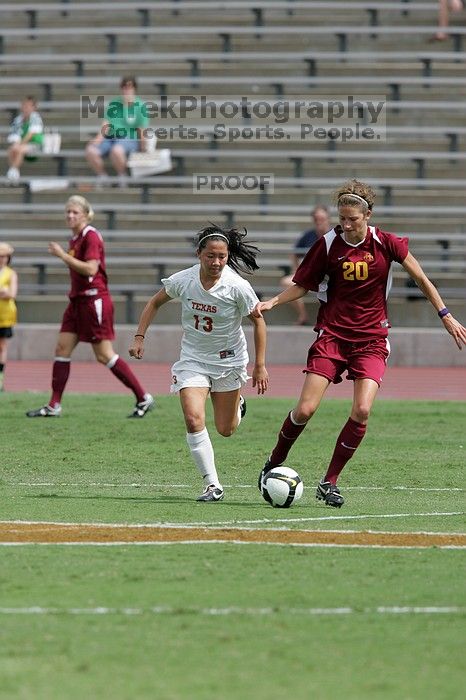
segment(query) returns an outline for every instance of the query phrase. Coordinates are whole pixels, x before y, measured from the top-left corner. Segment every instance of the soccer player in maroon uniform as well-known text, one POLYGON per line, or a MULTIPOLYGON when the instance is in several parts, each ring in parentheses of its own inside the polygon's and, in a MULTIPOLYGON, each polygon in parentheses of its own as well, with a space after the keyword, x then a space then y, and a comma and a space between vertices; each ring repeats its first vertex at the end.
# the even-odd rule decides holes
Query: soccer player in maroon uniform
POLYGON ((136 398, 136 405, 129 417, 141 418, 153 407, 154 401, 152 396, 144 390, 128 365, 113 349, 112 341, 115 337, 113 323, 113 303, 108 289, 104 245, 101 234, 90 224, 94 215, 89 202, 83 197, 77 195, 69 198, 66 205, 66 220, 72 234, 67 253, 57 242, 50 242, 48 248, 49 252, 62 260, 69 267, 71 281, 70 300, 63 317, 56 347, 52 375, 52 394, 49 404, 38 409, 26 412, 28 417, 55 417, 61 415, 61 400, 70 372, 70 361, 73 350, 80 341, 91 343, 96 359, 108 367, 115 376, 126 386, 132 390, 136 398))
POLYGON ((255 313, 259 316, 277 306, 302 297, 310 290, 316 291, 320 304, 316 325, 317 338, 309 350, 303 388, 298 403, 283 423, 275 446, 260 475, 259 484, 263 475, 272 468, 283 464, 291 448, 317 409, 330 383, 340 383, 345 369, 349 379, 354 381, 353 402, 350 416, 339 435, 327 472, 317 487, 316 497, 330 506, 341 507, 344 501, 336 484, 341 472, 363 439, 372 405, 383 378, 389 353, 387 306, 386 301, 391 284, 391 267, 393 260, 401 264, 436 310, 446 329, 453 337, 460 350, 466 342, 466 329, 450 314, 437 290, 408 249, 408 240, 368 225, 376 195, 369 186, 356 180, 351 180, 335 192, 340 223, 316 242, 306 255, 293 277, 294 285, 277 296, 256 306, 255 313))

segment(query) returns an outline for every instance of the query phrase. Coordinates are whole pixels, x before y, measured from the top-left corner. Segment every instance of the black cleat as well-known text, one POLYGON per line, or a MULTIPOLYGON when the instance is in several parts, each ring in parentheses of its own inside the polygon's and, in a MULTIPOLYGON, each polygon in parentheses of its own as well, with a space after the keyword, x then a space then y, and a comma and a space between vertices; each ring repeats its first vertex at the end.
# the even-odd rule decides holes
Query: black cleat
POLYGON ((43 406, 38 409, 27 411, 26 414, 27 417, 59 417, 61 414, 61 407, 53 408, 48 405, 43 406))
POLYGON ((261 487, 264 476, 272 469, 276 467, 283 466, 281 465, 272 465, 270 462, 270 458, 268 458, 265 463, 264 466, 260 472, 258 479, 258 488, 261 492, 262 494, 262 489, 261 487))
POLYGON ((317 487, 316 492, 316 498, 319 500, 323 500, 325 504, 336 508, 340 508, 344 504, 344 500, 340 493, 338 487, 330 482, 320 481, 317 487))
POLYGON ((155 404, 155 401, 152 395, 147 392, 144 396, 143 400, 137 403, 136 404, 131 414, 128 415, 128 418, 143 418, 146 414, 148 412, 152 410, 155 404))

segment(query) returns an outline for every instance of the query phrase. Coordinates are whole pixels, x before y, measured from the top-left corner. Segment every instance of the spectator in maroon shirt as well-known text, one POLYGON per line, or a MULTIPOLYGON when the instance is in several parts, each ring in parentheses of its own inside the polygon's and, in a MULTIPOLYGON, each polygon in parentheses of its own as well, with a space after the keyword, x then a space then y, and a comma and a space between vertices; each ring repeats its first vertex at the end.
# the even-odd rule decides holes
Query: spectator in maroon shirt
POLYGON ((84 197, 77 195, 69 198, 65 207, 67 223, 72 233, 67 253, 58 242, 51 241, 48 247, 49 253, 59 258, 69 269, 71 281, 70 300, 64 314, 56 346, 52 375, 52 394, 48 405, 27 412, 27 417, 58 417, 61 413, 61 400, 70 372, 71 355, 80 341, 90 343, 97 361, 103 364, 126 386, 132 390, 136 398, 136 404, 129 417, 141 418, 154 406, 154 400, 151 394, 145 392, 129 366, 113 349, 112 341, 115 337, 113 319, 113 303, 108 289, 103 238, 98 230, 91 225, 94 214, 89 203, 84 197))
POLYGON ((354 381, 353 402, 350 416, 339 436, 327 471, 317 487, 316 497, 330 506, 341 507, 344 501, 336 484, 341 471, 357 449, 365 434, 370 411, 383 377, 389 355, 387 306, 386 301, 391 281, 391 267, 393 260, 401 264, 436 310, 445 328, 453 337, 459 349, 466 343, 466 328, 450 314, 438 292, 408 248, 408 240, 369 225, 375 194, 369 186, 356 180, 350 180, 335 193, 340 223, 316 242, 306 255, 294 275, 292 287, 273 298, 256 306, 255 313, 259 316, 277 306, 301 298, 310 290, 316 291, 320 304, 316 325, 317 338, 309 349, 303 387, 298 403, 284 421, 276 444, 260 475, 259 487, 264 474, 272 468, 283 464, 292 446, 316 411, 330 383, 342 382, 342 372, 347 371, 347 378, 354 381))

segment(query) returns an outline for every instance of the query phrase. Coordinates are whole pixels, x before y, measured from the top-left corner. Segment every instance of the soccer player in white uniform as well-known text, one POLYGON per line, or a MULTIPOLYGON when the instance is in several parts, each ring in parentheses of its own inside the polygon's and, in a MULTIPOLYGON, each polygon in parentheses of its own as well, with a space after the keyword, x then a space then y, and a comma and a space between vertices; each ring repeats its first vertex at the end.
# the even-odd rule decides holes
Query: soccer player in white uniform
POLYGON ((228 437, 233 434, 246 410, 245 400, 239 393, 247 381, 248 350, 241 323, 244 316, 249 316, 254 326, 255 363, 252 374, 253 385, 261 395, 268 388, 268 376, 265 364, 266 328, 264 320, 251 315, 259 300, 249 282, 241 277, 238 272, 252 272, 258 268, 255 258, 258 250, 243 241, 246 234, 235 229, 225 230, 217 226, 208 226, 198 234, 197 251, 199 263, 162 280, 164 286, 147 303, 141 315, 133 344, 129 351, 131 356, 139 359, 143 358, 145 333, 161 306, 173 299, 181 300, 183 335, 180 358, 172 367, 172 393, 179 393, 187 431, 187 442, 193 459, 203 479, 204 491, 197 500, 205 502, 216 502, 223 499, 224 491, 217 473, 213 449, 205 421, 205 404, 210 393, 214 411, 215 428, 221 435, 228 437))

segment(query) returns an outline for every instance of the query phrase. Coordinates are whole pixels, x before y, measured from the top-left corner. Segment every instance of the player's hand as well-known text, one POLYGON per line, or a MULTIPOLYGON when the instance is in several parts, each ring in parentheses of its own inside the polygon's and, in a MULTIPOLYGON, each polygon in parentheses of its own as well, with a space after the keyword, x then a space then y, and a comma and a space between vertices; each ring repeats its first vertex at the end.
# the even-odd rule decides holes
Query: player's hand
POLYGON ((273 308, 273 304, 272 300, 268 300, 270 301, 262 302, 258 302, 252 312, 252 316, 256 317, 257 318, 262 318, 263 316, 263 312, 268 311, 269 311, 273 308))
POLYGON ((442 318, 442 320, 447 331, 451 334, 455 341, 459 349, 461 350, 463 345, 466 346, 466 328, 460 323, 450 314, 442 318))
POLYGON ((62 258, 65 254, 65 252, 61 245, 56 242, 52 241, 50 241, 48 245, 48 252, 57 257, 62 258))
POLYGON ((140 337, 135 337, 132 345, 129 349, 129 355, 136 359, 142 359, 144 354, 144 339, 140 337))
POLYGON ((257 388, 257 392, 260 396, 260 394, 264 394, 268 387, 268 379, 269 381, 268 373, 265 367, 261 366, 262 367, 254 367, 252 375, 252 386, 257 388))

